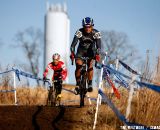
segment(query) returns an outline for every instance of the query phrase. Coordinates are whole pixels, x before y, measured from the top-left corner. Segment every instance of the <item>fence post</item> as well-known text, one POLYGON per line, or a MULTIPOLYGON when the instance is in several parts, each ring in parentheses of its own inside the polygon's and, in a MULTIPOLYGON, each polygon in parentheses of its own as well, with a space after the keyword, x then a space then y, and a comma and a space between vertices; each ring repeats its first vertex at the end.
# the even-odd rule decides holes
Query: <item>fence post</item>
POLYGON ((119 59, 117 57, 116 62, 116 72, 118 70, 119 66, 119 59))
POLYGON ((17 105, 17 97, 16 93, 17 95, 16 90, 16 74, 13 70, 14 80, 14 93, 15 97, 14 95, 15 105, 17 105))
MULTIPOLYGON (((95 130, 96 125, 97 121, 98 109, 99 105, 101 105, 102 98, 100 94, 98 92, 97 103, 96 107, 95 118, 93 128, 93 130, 95 130)), ((102 66, 100 75, 99 82, 98 90, 102 88, 103 82, 103 66, 102 66)), ((103 65, 105 60, 106 60, 106 55, 102 61, 102 65, 103 65)))
POLYGON ((133 74, 131 82, 129 83, 129 87, 130 89, 129 94, 128 103, 126 111, 126 119, 128 119, 129 121, 128 117, 129 119, 129 115, 131 110, 131 104, 133 96, 134 90, 134 84, 133 84, 136 78, 135 74, 134 76, 133 74))

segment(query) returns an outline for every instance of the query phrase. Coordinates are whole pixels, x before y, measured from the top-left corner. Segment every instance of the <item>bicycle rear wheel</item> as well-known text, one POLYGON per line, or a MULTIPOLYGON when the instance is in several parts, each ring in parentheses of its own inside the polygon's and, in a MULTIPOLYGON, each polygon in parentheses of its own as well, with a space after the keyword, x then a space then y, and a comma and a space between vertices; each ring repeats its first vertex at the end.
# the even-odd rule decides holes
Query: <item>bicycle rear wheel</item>
POLYGON ((47 102, 47 106, 53 106, 54 104, 54 99, 53 94, 54 92, 53 87, 54 86, 50 87, 48 94, 47 102))

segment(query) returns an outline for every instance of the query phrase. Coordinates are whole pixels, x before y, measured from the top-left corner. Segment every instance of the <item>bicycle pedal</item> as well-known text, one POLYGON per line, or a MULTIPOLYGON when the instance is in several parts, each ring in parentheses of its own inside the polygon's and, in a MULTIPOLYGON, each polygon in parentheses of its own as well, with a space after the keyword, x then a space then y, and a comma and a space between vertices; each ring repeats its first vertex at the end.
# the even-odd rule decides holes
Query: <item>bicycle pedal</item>
POLYGON ((74 91, 74 94, 77 95, 81 92, 80 91, 78 87, 76 87, 74 91))
POLYGON ((76 95, 80 94, 75 90, 74 89, 74 94, 76 95))

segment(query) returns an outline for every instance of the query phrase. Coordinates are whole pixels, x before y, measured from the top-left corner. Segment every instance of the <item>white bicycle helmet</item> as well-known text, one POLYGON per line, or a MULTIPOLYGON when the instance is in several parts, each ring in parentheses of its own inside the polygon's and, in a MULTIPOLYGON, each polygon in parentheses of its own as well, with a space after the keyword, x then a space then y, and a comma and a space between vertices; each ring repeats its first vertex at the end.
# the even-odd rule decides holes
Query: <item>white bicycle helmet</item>
POLYGON ((55 60, 60 60, 60 55, 58 53, 54 53, 56 54, 53 54, 52 59, 55 60))

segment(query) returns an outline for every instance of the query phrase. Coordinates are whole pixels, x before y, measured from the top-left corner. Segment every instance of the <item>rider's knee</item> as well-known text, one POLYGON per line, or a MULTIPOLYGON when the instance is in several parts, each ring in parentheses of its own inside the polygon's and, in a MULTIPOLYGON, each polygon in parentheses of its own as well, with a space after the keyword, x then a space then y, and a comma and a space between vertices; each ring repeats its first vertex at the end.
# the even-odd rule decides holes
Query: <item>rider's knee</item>
POLYGON ((93 67, 93 59, 90 59, 87 64, 87 65, 89 68, 93 67))
POLYGON ((93 67, 89 68, 88 69, 88 70, 86 71, 91 72, 93 71, 93 67))
POLYGON ((80 70, 82 67, 82 65, 76 64, 76 70, 80 70))

